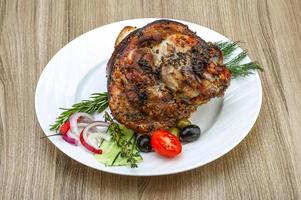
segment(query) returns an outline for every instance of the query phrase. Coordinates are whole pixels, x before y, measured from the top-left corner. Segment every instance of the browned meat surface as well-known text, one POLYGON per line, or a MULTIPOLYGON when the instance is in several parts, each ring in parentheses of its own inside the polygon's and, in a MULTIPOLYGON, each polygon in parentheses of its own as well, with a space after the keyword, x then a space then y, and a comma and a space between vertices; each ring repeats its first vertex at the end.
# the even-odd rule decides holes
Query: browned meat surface
POLYGON ((207 43, 199 37, 185 25, 177 22, 166 20, 158 20, 143 27, 135 30, 127 28, 128 36, 121 33, 123 40, 117 44, 109 62, 107 68, 109 100, 109 106, 114 117, 121 123, 139 133, 147 133, 155 129, 162 128, 168 128, 175 125, 176 121, 182 118, 188 118, 191 114, 198 106, 207 102, 212 98, 223 95, 230 82, 231 75, 228 69, 222 64, 223 58, 221 51, 211 43, 207 43))

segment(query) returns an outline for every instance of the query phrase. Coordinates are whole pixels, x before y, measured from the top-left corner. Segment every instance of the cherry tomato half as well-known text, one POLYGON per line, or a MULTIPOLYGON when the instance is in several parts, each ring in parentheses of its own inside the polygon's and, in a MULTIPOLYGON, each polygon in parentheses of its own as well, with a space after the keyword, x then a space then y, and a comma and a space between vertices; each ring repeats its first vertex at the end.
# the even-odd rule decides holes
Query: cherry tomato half
POLYGON ((167 157, 173 157, 181 153, 182 147, 182 146, 178 138, 167 130, 160 129, 153 132, 151 139, 151 144, 154 150, 161 155, 167 157))

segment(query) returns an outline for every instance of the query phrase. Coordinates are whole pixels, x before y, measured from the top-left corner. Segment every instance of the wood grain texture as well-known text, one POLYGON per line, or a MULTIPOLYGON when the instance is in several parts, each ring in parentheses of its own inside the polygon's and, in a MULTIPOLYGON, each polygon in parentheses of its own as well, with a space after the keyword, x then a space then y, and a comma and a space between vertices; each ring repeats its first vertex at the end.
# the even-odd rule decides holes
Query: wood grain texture
POLYGON ((66 0, 49 1, 43 0, 32 1, 28 0, 0 0, 0 199, 129 199, 133 200, 140 199, 271 199, 301 199, 301 70, 301 11, 301 0, 255 0, 251 1, 217 0, 208 1, 190 0, 181 1, 169 0, 165 1, 157 0, 150 1, 130 0, 126 1, 66 0), (39 77, 46 64, 57 51, 74 38, 94 28, 120 20, 144 17, 165 17, 186 20, 209 27, 234 40, 246 41, 242 46, 247 48, 252 59, 257 60, 264 66, 265 72, 261 74, 263 89, 263 102, 260 115, 250 134, 233 150, 221 158, 198 169, 170 176, 156 177, 130 177, 107 174, 86 167, 72 160, 58 150, 47 139, 39 140, 43 134, 35 116, 34 105, 35 88, 39 77))

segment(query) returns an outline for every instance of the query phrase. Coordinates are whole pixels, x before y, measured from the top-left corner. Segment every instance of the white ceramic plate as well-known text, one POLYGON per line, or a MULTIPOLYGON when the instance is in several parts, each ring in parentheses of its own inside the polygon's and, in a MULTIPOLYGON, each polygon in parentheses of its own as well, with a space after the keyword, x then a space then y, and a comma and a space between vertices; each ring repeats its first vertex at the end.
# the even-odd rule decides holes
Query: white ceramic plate
MULTIPOLYGON (((61 137, 51 137, 49 138, 53 144, 68 156, 87 166, 103 171, 117 174, 139 176, 148 176, 172 174, 185 171, 199 167, 220 157, 229 151, 242 141, 254 124, 259 113, 262 99, 262 91, 260 79, 257 73, 253 75, 243 78, 232 80, 230 86, 227 90, 224 98, 214 99, 205 105, 199 107, 192 117, 192 122, 199 125, 203 132, 201 138, 195 142, 184 145, 183 150, 181 155, 172 159, 168 159, 161 157, 155 153, 142 154, 144 161, 140 164, 138 168, 122 167, 106 167, 94 159, 93 155, 86 151, 81 147, 73 146, 63 141, 61 137)), ((60 107, 69 107, 74 103, 88 98, 91 93, 106 91, 106 73, 105 75, 106 64, 111 55, 116 37, 121 29, 127 25, 139 27, 143 26, 155 20, 154 18, 148 18, 146 19, 138 19, 128 20, 106 25, 93 30, 84 34, 70 42, 64 47, 52 58, 43 71, 40 78, 36 89, 35 100, 35 107, 38 120, 42 128, 46 135, 50 135, 54 133, 49 130, 49 125, 54 123, 55 119, 61 113, 60 107)), ((205 27, 192 23, 179 21, 188 25, 191 30, 196 31, 199 36, 207 41, 214 41, 228 40, 227 38, 216 32, 205 27)), ((96 117, 102 118, 101 114, 96 117)), ((245 61, 249 61, 248 57, 245 61)))

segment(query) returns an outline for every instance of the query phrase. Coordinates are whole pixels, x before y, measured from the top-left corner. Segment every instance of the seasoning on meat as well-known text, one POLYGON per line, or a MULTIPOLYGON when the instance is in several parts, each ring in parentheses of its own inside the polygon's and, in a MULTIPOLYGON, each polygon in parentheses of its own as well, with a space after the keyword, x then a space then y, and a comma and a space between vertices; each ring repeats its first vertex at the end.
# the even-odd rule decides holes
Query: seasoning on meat
POLYGON ((123 40, 116 43, 115 49, 108 63, 107 68, 109 100, 109 106, 114 117, 121 123, 139 133, 148 133, 155 129, 172 127, 180 119, 187 118, 196 110, 198 106, 207 102, 212 98, 222 96, 229 85, 231 77, 230 71, 223 64, 223 56, 219 48, 209 42, 207 43, 193 32, 185 25, 178 22, 167 20, 158 20, 136 30, 132 29, 126 37, 123 33, 123 40))

